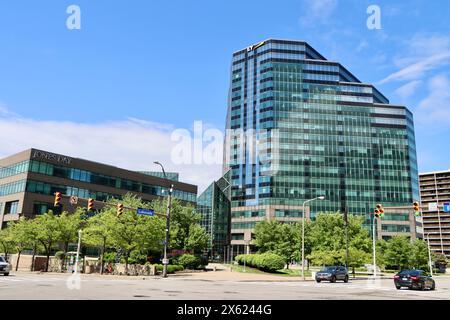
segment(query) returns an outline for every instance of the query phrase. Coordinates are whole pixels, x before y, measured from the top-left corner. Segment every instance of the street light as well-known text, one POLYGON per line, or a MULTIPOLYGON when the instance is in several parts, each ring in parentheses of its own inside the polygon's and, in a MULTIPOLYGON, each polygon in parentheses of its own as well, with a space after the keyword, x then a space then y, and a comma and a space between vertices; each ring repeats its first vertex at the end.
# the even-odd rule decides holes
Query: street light
POLYGON ((305 222, 305 207, 306 203, 317 200, 324 200, 325 198, 325 196, 321 196, 308 200, 304 201, 303 204, 302 223, 302 258, 301 256, 302 262, 301 260, 302 268, 302 277, 303 281, 305 280, 304 269, 304 240, 305 222))
POLYGON ((432 263, 431 254, 429 238, 429 233, 427 233, 427 241, 428 255, 429 261, 430 275, 433 276, 433 272, 432 263))
MULTIPOLYGON (((166 216, 166 220, 165 239, 164 248, 163 269, 163 277, 167 279, 167 267, 168 263, 167 254, 169 240, 170 230, 170 219, 171 201, 173 189, 174 186, 171 182, 168 194, 168 200, 166 216)), ((167 177, 163 166, 160 162, 155 161, 154 164, 161 166, 164 177, 167 181, 167 177)))

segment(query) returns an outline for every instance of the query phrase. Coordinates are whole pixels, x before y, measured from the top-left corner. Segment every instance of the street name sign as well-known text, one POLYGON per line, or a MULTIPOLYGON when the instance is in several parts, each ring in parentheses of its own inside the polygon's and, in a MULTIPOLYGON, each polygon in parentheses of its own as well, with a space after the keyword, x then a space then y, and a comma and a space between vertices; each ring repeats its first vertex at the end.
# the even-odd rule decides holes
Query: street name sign
POLYGON ((450 212, 450 203, 445 203, 444 202, 443 207, 444 212, 448 212, 446 213, 450 212))
POLYGON ((154 210, 142 208, 137 208, 137 214, 142 215, 150 216, 154 216, 154 210))

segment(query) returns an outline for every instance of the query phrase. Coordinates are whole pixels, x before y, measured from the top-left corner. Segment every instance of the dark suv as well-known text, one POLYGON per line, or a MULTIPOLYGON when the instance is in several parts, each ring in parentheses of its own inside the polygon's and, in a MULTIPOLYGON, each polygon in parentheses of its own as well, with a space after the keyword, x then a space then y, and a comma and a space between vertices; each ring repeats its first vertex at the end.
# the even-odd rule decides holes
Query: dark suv
POLYGON ((316 282, 320 283, 322 280, 329 281, 333 283, 337 280, 342 280, 347 283, 348 281, 348 272, 346 268, 341 266, 328 266, 323 268, 320 272, 316 273, 315 278, 316 282))
POLYGON ((397 289, 401 289, 401 287, 407 287, 410 289, 417 289, 422 290, 426 289, 435 290, 435 282, 425 271, 421 270, 403 270, 394 276, 394 284, 397 289))

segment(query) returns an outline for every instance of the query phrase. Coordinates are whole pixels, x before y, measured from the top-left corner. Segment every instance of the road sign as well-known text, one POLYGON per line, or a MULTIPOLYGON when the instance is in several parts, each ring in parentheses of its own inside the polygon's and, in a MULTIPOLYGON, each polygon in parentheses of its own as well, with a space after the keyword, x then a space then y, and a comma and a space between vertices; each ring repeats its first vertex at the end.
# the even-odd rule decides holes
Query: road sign
POLYGON ((162 262, 163 265, 168 265, 169 263, 169 259, 163 259, 162 262))
POLYGON ((72 205, 76 205, 78 202, 78 197, 74 196, 71 196, 70 198, 70 202, 72 205))
POLYGON ((154 210, 142 208, 137 208, 137 214, 142 215, 150 216, 154 216, 154 210))
POLYGON ((428 206, 428 210, 431 211, 438 211, 438 204, 436 203, 429 203, 428 206))
POLYGON ((445 203, 444 202, 443 207, 444 212, 450 212, 450 203, 445 203))

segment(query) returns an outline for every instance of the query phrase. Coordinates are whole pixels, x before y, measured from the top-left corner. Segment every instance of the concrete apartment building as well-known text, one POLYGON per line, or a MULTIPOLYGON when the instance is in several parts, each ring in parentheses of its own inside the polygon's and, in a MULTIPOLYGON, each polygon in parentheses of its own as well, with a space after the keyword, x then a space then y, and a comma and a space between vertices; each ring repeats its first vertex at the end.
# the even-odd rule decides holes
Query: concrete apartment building
POLYGON ((424 240, 429 239, 431 250, 436 253, 443 253, 450 259, 450 212, 444 212, 444 204, 449 203, 450 205, 450 170, 438 171, 419 174, 421 202, 423 222, 424 240))

